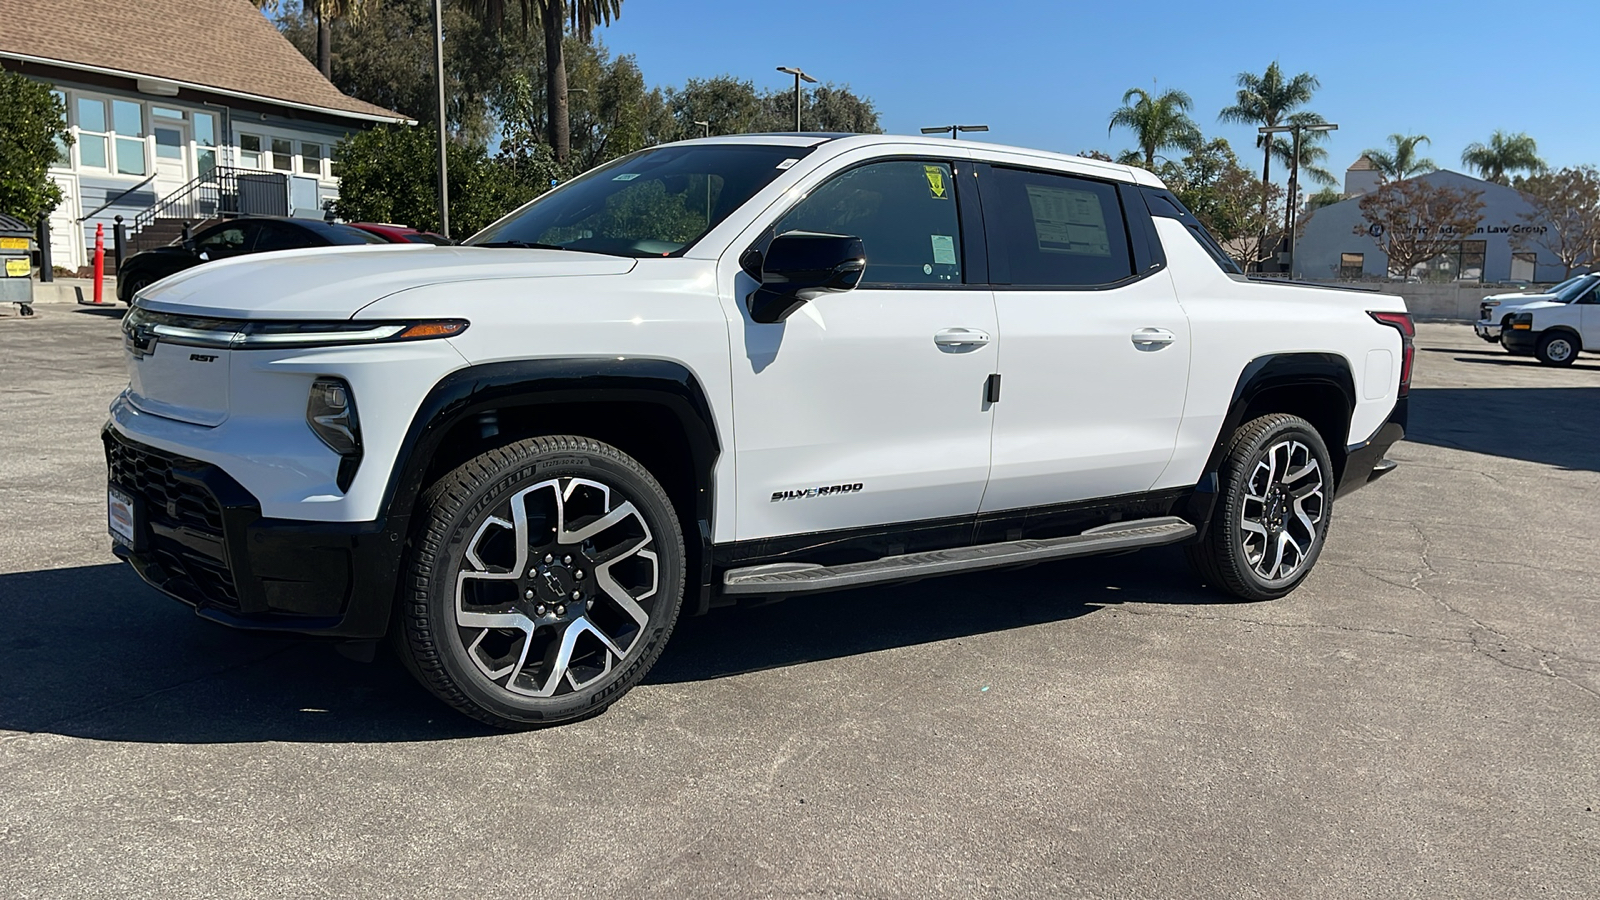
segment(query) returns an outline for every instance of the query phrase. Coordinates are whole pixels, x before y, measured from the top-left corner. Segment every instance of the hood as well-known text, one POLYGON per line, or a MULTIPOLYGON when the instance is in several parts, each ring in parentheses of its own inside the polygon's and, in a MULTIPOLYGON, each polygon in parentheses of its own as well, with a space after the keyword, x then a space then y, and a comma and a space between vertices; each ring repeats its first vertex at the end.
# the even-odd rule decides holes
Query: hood
POLYGON ((1547 299, 1518 304, 1513 307, 1506 307, 1505 311, 1529 312, 1542 309, 1561 308, 1565 308, 1567 304, 1557 301, 1547 299))
POLYGON ((1480 302, 1496 302, 1501 305, 1516 304, 1521 304, 1543 300, 1549 300, 1554 298, 1553 294, 1534 292, 1509 292, 1499 294, 1489 295, 1481 298, 1480 302))
POLYGON ((436 283, 497 279, 589 275, 622 275, 633 269, 636 259, 567 251, 394 244, 305 249, 242 256, 200 265, 162 280, 140 292, 138 304, 150 310, 180 314, 245 319, 346 319, 363 307, 395 292, 436 283))

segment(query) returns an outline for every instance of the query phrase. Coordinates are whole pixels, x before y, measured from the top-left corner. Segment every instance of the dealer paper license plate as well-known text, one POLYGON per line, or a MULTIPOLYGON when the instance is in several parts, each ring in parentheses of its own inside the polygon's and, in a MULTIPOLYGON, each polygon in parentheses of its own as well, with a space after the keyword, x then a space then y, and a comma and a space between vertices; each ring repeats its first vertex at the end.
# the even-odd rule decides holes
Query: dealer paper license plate
POLYGON ((131 496, 115 487, 108 487, 108 523, 109 531, 115 541, 133 549, 136 544, 136 532, 135 506, 131 496))

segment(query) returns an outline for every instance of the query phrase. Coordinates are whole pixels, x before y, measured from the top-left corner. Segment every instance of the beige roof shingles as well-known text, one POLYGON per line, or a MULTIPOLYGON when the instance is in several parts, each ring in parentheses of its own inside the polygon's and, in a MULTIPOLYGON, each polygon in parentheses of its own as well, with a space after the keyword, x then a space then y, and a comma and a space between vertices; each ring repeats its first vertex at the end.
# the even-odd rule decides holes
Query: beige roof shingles
POLYGON ((0 56, 32 58, 152 77, 367 118, 404 122, 403 115, 340 93, 248 0, 147 0, 97 3, 86 0, 4 0, 0 7, 0 56))

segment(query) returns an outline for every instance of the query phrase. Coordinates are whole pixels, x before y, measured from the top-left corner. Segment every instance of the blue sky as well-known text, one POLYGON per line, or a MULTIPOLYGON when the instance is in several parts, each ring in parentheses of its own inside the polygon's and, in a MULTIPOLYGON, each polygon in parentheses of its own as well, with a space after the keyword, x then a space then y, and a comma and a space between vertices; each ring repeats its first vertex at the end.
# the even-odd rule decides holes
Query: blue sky
POLYGON ((1600 56, 1591 45, 1597 18, 1593 0, 1428 3, 1166 2, 1142 3, 997 0, 853 0, 624 0, 621 19, 600 35, 613 53, 635 55, 649 83, 664 86, 727 72, 776 89, 793 83, 774 67, 795 64, 823 80, 844 84, 874 100, 890 133, 915 133, 920 126, 957 122, 990 124, 988 140, 1072 153, 1093 147, 1113 152, 1133 145, 1126 131, 1107 136, 1106 121, 1128 87, 1178 87, 1195 100, 1194 117, 1206 134, 1226 137, 1245 161, 1260 164, 1252 129, 1217 124, 1216 112, 1233 101, 1236 73, 1262 70, 1276 58, 1289 73, 1312 72, 1323 84, 1310 107, 1342 127, 1329 140, 1329 168, 1339 175, 1367 147, 1381 145, 1392 132, 1428 134, 1433 143, 1423 151, 1443 168, 1458 168, 1461 148, 1499 128, 1530 133, 1552 166, 1600 162, 1591 114, 1577 110, 1600 89, 1600 56))

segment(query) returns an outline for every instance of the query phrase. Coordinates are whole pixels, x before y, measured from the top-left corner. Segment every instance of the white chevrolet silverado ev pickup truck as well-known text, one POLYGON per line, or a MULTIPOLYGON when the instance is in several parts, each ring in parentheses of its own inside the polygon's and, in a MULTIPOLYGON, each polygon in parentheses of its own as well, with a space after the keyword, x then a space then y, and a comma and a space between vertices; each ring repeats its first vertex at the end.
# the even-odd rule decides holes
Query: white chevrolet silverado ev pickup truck
POLYGON ((1247 279, 1174 195, 1145 170, 1024 149, 904 137, 787 134, 696 139, 632 153, 558 187, 458 246, 382 246, 270 253, 221 261, 171 276, 140 292, 122 326, 130 379, 104 427, 113 547, 150 584, 227 626, 329 635, 368 650, 387 635, 420 682, 463 713, 505 728, 556 722, 599 710, 639 682, 659 656, 681 611, 1179 543, 1204 583, 1241 599, 1277 599, 1306 579, 1322 550, 1336 499, 1394 468, 1384 453, 1404 432, 1414 329, 1397 296, 1247 279))

